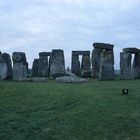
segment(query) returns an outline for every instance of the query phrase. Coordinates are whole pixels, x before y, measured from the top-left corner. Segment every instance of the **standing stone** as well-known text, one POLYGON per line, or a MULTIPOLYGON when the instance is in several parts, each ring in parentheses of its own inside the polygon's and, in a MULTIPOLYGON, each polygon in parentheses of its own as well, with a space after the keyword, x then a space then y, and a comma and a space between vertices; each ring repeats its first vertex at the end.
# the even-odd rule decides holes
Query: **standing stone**
POLYGON ((27 76, 27 64, 28 64, 26 60, 26 56, 25 53, 21 52, 14 52, 12 56, 13 62, 13 79, 16 80, 25 80, 27 76))
POLYGON ((72 52, 72 60, 71 69, 72 73, 73 73, 78 76, 79 76, 81 72, 80 71, 80 66, 79 55, 74 55, 72 52))
POLYGON ((132 57, 131 53, 127 53, 121 52, 120 55, 120 70, 121 76, 120 74, 121 78, 122 79, 132 79, 131 64, 132 57))
POLYGON ((48 52, 41 52, 40 54, 39 52, 39 56, 38 67, 38 73, 40 77, 45 77, 49 76, 49 67, 48 56, 50 56, 50 53, 48 52))
POLYGON ((103 51, 101 55, 100 72, 99 70, 99 80, 113 80, 115 75, 114 72, 114 55, 112 50, 110 51, 103 51))
POLYGON ((2 53, 4 54, 0 54, 0 80, 9 79, 13 78, 12 77, 12 68, 10 55, 6 53, 2 53))
POLYGON ((65 67, 64 54, 63 50, 57 49, 56 50, 52 50, 52 52, 50 58, 50 76, 52 76, 54 78, 63 76, 65 73, 65 67))
POLYGON ((94 48, 92 52, 92 74, 94 78, 99 78, 99 74, 101 59, 101 53, 104 51, 102 49, 98 48, 94 48))
POLYGON ((90 53, 89 51, 89 55, 83 55, 82 59, 81 72, 81 76, 84 77, 91 77, 91 73, 90 66, 91 66, 90 61, 90 53))
POLYGON ((140 54, 135 54, 135 55, 132 68, 132 77, 135 79, 140 78, 140 54))
POLYGON ((32 69, 32 76, 34 77, 38 77, 39 76, 38 72, 39 66, 39 59, 34 59, 32 69))

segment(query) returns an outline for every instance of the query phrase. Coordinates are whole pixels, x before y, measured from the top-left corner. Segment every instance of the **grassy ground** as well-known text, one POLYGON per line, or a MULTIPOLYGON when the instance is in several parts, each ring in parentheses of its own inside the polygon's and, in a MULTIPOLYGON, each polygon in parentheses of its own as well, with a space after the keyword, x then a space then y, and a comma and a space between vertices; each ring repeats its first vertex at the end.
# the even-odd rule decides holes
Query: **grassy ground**
POLYGON ((57 83, 54 81, 50 81, 47 83, 43 83, 5 82, 0 82, 0 140, 140 140, 140 80, 128 81, 102 81, 92 80, 88 83, 82 84, 67 84, 57 83), (130 92, 128 96, 121 96, 121 90, 126 87, 129 88, 130 92))

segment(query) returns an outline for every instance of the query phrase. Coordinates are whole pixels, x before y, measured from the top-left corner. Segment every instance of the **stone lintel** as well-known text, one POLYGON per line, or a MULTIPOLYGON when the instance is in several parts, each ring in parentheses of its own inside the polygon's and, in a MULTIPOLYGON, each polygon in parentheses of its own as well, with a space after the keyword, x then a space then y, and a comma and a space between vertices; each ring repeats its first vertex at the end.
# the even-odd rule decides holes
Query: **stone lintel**
POLYGON ((113 44, 101 43, 96 43, 98 42, 94 43, 93 42, 93 47, 96 48, 104 49, 109 50, 113 50, 114 46, 113 44))
POLYGON ((51 52, 41 52, 40 51, 39 56, 43 56, 46 57, 51 55, 51 52))
POLYGON ((72 51, 72 55, 90 55, 90 51, 72 51))
POLYGON ((139 54, 140 54, 140 49, 136 48, 125 48, 124 47, 123 52, 126 53, 139 54))

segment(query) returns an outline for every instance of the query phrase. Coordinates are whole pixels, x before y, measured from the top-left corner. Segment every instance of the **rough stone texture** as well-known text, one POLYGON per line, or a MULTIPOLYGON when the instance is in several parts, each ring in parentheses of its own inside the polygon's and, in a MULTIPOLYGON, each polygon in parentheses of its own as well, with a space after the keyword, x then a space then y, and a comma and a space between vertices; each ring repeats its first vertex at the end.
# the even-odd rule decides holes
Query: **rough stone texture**
POLYGON ((140 49, 134 48, 125 48, 124 47, 123 52, 127 53, 140 54, 140 49))
POLYGON ((121 79, 132 79, 131 64, 132 57, 131 53, 127 53, 121 52, 120 55, 120 75, 121 79))
POLYGON ((38 77, 39 75, 38 71, 39 67, 39 59, 34 59, 32 69, 32 76, 34 77, 38 77))
POLYGON ((38 68, 38 73, 40 77, 44 77, 49 76, 49 67, 48 56, 51 54, 48 52, 42 52, 40 53, 39 54, 38 68))
POLYGON ((93 43, 93 47, 96 48, 100 49, 113 50, 114 46, 115 45, 103 43, 93 43))
POLYGON ((25 80, 22 81, 33 82, 46 82, 44 83, 48 82, 47 78, 45 77, 31 77, 33 78, 28 78, 25 80))
POLYGON ((59 82, 66 83, 84 83, 89 81, 86 79, 80 78, 76 76, 64 76, 62 77, 57 77, 55 80, 59 82))
POLYGON ((64 51, 59 49, 55 49, 57 50, 52 50, 52 52, 50 58, 50 76, 54 78, 63 76, 65 73, 65 66, 64 55, 64 51))
POLYGON ((99 72, 101 60, 101 52, 102 54, 103 50, 99 48, 94 48, 92 52, 92 59, 91 57, 92 65, 92 76, 95 78, 99 78, 99 72))
POLYGON ((135 54, 135 55, 132 68, 132 77, 135 79, 140 78, 140 54, 135 54))
POLYGON ((78 76, 80 75, 81 71, 80 70, 80 66, 79 55, 72 55, 72 59, 71 68, 72 73, 73 73, 78 76))
POLYGON ((72 51, 72 55, 90 55, 90 51, 72 51))
POLYGON ((16 80, 20 80, 18 81, 22 80, 25 80, 27 77, 27 67, 22 64, 24 63, 14 63, 13 66, 13 79, 16 80))
POLYGON ((27 74, 28 64, 26 60, 26 56, 25 53, 21 52, 14 52, 12 56, 13 62, 13 79, 16 80, 23 80, 27 78, 27 74))
POLYGON ((12 68, 10 55, 6 53, 2 53, 4 54, 0 54, 0 80, 9 79, 13 78, 12 77, 12 68))
POLYGON ((114 66, 114 56, 113 51, 103 51, 101 55, 100 72, 99 70, 99 80, 113 80, 115 75, 114 66))
POLYGON ((90 65, 91 67, 90 58, 90 54, 88 55, 83 55, 82 58, 81 73, 81 76, 84 77, 91 77, 91 72, 90 65))
POLYGON ((51 52, 41 52, 40 51, 39 56, 45 56, 46 57, 51 55, 51 52))

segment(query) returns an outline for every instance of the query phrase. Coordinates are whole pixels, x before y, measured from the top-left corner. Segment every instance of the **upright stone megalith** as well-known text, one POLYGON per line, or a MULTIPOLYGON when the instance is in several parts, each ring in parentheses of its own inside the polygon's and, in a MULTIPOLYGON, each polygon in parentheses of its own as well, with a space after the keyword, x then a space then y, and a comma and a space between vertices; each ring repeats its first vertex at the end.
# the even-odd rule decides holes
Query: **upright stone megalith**
POLYGON ((5 53, 1 54, 0 52, 0 80, 11 79, 12 77, 12 68, 10 55, 7 53, 5 53))
POLYGON ((14 52, 12 56, 13 62, 13 79, 16 80, 25 80, 27 76, 27 74, 28 64, 26 60, 26 56, 24 52, 14 52))
POLYGON ((48 56, 50 56, 50 52, 40 52, 39 55, 38 68, 38 73, 40 77, 45 77, 49 76, 49 65, 48 56))
POLYGON ((64 55, 64 51, 60 49, 55 49, 53 50, 52 50, 50 58, 50 76, 54 78, 63 76, 65 73, 65 64, 64 55))
POLYGON ((131 61, 132 57, 131 53, 129 53, 121 52, 120 55, 120 74, 121 72, 120 78, 123 79, 132 79, 131 65, 131 61))
POLYGON ((138 79, 140 78, 140 54, 135 54, 135 55, 132 68, 132 74, 133 78, 138 79))
POLYGON ((39 70, 39 59, 34 59, 32 69, 32 76, 34 77, 38 77, 39 75, 38 68, 39 70))
POLYGON ((91 77, 91 69, 90 65, 91 67, 90 56, 90 52, 87 54, 82 56, 82 60, 81 71, 81 76, 84 77, 91 77))
POLYGON ((123 52, 120 53, 120 67, 121 75, 121 79, 135 79, 140 78, 140 49, 136 48, 125 48, 124 47, 123 52), (132 63, 132 60, 132 54, 134 54, 134 59, 132 63))
POLYGON ((79 55, 75 55, 72 51, 72 64, 71 69, 72 73, 73 73, 78 76, 80 76, 80 71, 81 73, 80 68, 80 66, 79 55))
POLYGON ((92 76, 95 78, 99 78, 101 80, 113 80, 114 78, 114 53, 113 51, 114 45, 110 44, 102 43, 93 43, 93 46, 94 48, 92 52, 92 76))
POLYGON ((101 55, 101 61, 99 75, 99 80, 114 80, 114 75, 115 77, 114 70, 114 55, 112 50, 107 50, 109 51, 103 51, 101 55))
POLYGON ((91 77, 91 68, 90 55, 90 51, 72 51, 72 56, 71 69, 72 73, 73 73, 78 76, 81 76, 87 78, 87 77, 91 77), (82 55, 82 61, 80 64, 79 56, 82 55))
POLYGON ((101 55, 103 50, 99 48, 94 48, 92 52, 92 59, 91 57, 92 64, 92 76, 95 78, 99 78, 99 74, 101 59, 101 55))

